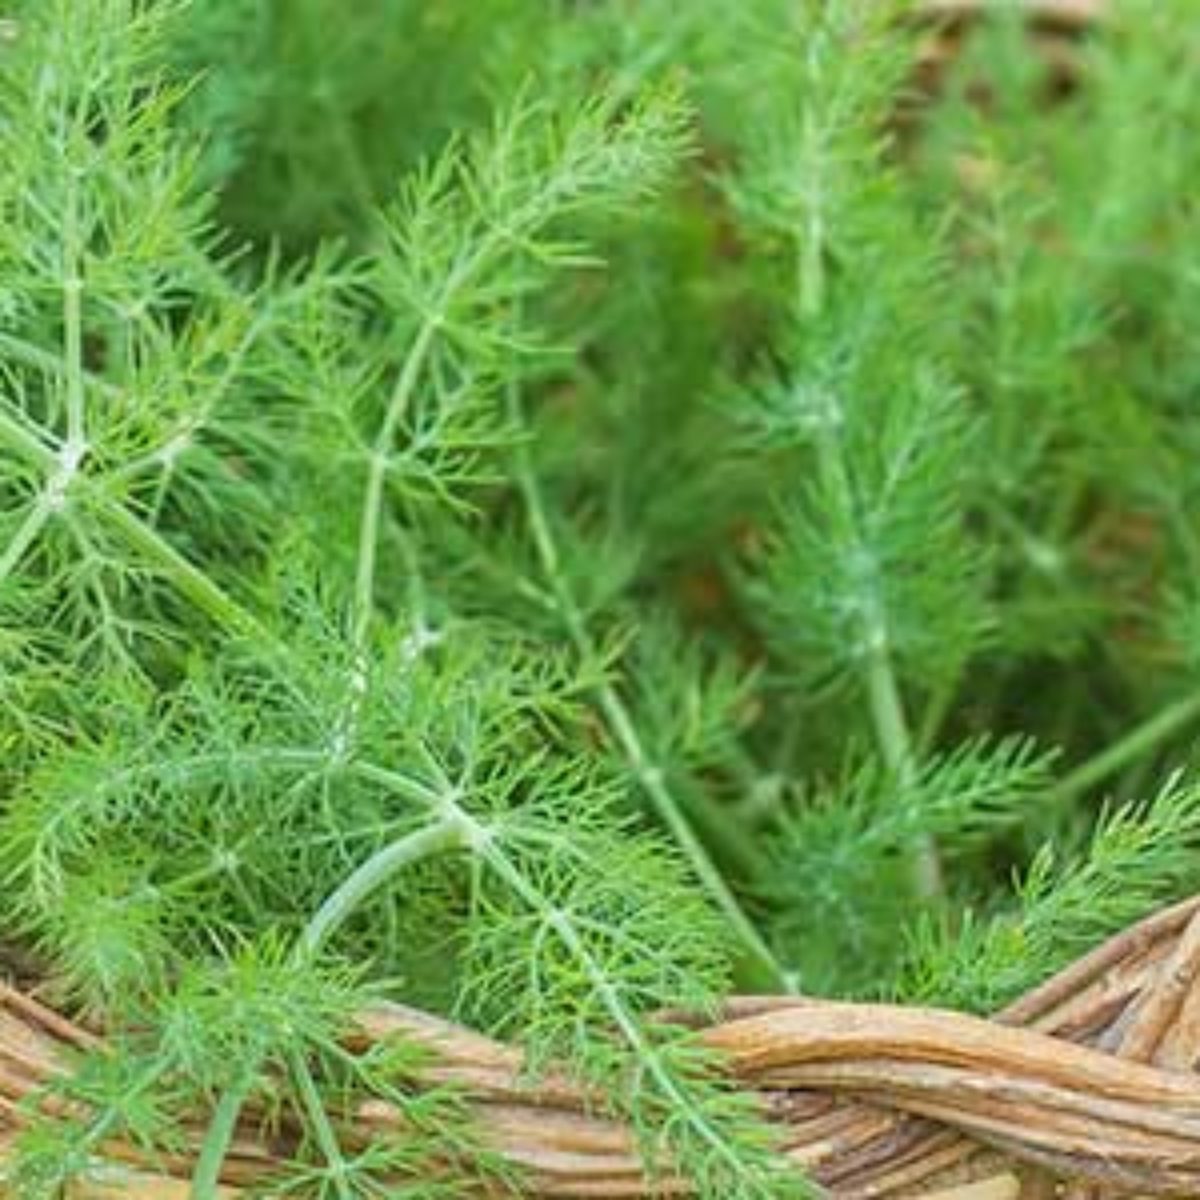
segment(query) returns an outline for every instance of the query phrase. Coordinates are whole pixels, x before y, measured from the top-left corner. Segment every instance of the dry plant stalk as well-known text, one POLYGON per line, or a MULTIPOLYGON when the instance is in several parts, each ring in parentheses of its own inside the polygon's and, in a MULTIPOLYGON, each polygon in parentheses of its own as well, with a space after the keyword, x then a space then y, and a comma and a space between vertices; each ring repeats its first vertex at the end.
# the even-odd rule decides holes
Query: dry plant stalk
MULTIPOLYGON (((720 1022, 701 1029, 703 1040, 726 1056, 738 1086, 755 1093, 779 1130, 785 1153, 834 1197, 1023 1200, 1055 1194, 1051 1180, 1067 1181, 1075 1198, 1200 1195, 1200 895, 1160 912, 1120 934, 988 1021, 947 1011, 772 997, 745 997, 731 1001, 720 1022)), ((429 1046, 435 1061, 418 1084, 456 1084, 468 1094, 486 1139, 524 1172, 530 1195, 551 1198, 637 1198, 691 1193, 686 1179, 647 1180, 629 1131, 594 1111, 583 1092, 567 1078, 547 1073, 530 1082, 516 1050, 442 1020, 397 1005, 365 1011, 351 1042, 404 1036, 429 1046)), ((95 1037, 16 989, 5 988, 0 1016, 0 1095, 9 1139, 19 1125, 18 1105, 66 1064, 70 1051, 95 1045, 95 1037)), ((152 1176, 131 1147, 116 1143, 105 1148, 111 1161, 75 1194, 89 1199, 119 1195, 166 1199, 186 1194, 190 1160, 166 1160, 152 1176)), ((256 1142, 257 1117, 250 1113, 222 1178, 230 1197, 270 1172, 289 1147, 256 1142)), ((403 1136, 393 1111, 374 1101, 361 1106, 353 1135, 363 1139, 403 1136)))

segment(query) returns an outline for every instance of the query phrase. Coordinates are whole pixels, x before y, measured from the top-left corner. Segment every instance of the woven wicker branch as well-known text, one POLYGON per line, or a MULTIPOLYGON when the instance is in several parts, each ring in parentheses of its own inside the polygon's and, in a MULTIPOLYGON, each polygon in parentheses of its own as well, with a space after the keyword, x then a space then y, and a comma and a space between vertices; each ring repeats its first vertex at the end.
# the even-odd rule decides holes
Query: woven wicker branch
MULTIPOLYGON (((773 997, 734 999, 718 1023, 699 1029, 705 1042, 725 1054, 736 1086, 756 1094, 778 1130, 785 1153, 836 1197, 1012 1200, 1061 1195, 1052 1179, 1068 1181, 1070 1197, 1199 1196, 1200 1181, 1200 896, 1145 919, 989 1020, 944 1011, 773 997)), ((453 1082, 466 1090, 486 1140, 524 1171, 531 1197, 632 1198, 690 1194, 686 1179, 646 1181, 628 1130, 594 1111, 578 1087, 563 1076, 523 1077, 519 1052, 448 1022, 394 1005, 366 1011, 352 1040, 360 1044, 401 1034, 433 1050, 433 1064, 417 1083, 430 1086, 453 1082)), ((11 1139, 19 1119, 16 1104, 66 1066, 71 1051, 96 1045, 94 1036, 13 988, 0 993, 0 1126, 11 1139)), ((81 1197, 183 1198, 191 1163, 183 1159, 155 1164, 161 1174, 147 1174, 132 1147, 112 1144, 109 1165, 76 1194, 81 1197)), ((272 1170, 289 1147, 254 1140, 259 1125, 250 1114, 223 1176, 231 1197, 272 1170)), ((377 1102, 359 1109, 352 1136, 363 1140, 402 1136, 395 1111, 377 1102)))

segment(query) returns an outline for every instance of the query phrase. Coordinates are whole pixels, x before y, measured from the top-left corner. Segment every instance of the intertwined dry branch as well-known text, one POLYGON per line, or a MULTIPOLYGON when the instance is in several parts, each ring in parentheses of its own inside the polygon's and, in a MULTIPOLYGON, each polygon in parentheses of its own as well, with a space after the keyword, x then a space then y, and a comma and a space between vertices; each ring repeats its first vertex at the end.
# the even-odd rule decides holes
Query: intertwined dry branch
MULTIPOLYGON (((755 1095, 779 1131, 784 1152, 835 1197, 904 1197, 1012 1200, 1064 1195, 1076 1200, 1137 1196, 1200 1196, 1200 895, 1158 913, 1113 939, 988 1021, 948 1011, 774 997, 734 999, 719 1022, 699 1029, 705 1042, 725 1055, 734 1085, 755 1095)), ((565 1077, 523 1075, 518 1051, 439 1019, 394 1005, 363 1012, 354 1042, 401 1036, 426 1044, 433 1061, 417 1083, 428 1087, 451 1082, 466 1091, 484 1138, 523 1171, 531 1197, 632 1198, 690 1194, 687 1179, 646 1179, 629 1130, 596 1112, 581 1089, 565 1077)), ((0 1109, 10 1138, 22 1119, 17 1105, 68 1064, 72 1050, 96 1045, 95 1037, 12 987, 0 999, 0 1109)), ((185 1158, 158 1161, 153 1175, 128 1145, 107 1146, 110 1162, 76 1193, 80 1197, 182 1198, 192 1163, 185 1158)), ((286 1129, 269 1145, 251 1112, 223 1177, 231 1196, 271 1171, 288 1150, 286 1129)), ((392 1109, 369 1101, 358 1110, 351 1136, 364 1139, 405 1136, 392 1109)))

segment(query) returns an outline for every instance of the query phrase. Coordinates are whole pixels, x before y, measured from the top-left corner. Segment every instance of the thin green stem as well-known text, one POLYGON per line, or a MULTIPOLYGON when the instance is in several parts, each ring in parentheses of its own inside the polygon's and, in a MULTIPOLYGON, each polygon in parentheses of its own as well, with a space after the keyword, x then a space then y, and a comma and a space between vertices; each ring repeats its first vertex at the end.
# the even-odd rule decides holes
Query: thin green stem
MULTIPOLYGON (((733 809, 710 796, 701 786, 689 789, 685 804, 702 840, 716 858, 726 863, 743 877, 752 877, 761 866, 761 853, 753 837, 754 820, 746 822, 733 814, 741 809, 733 809)), ((761 811, 754 819, 762 819, 761 811)))
POLYGON ((1070 772, 1051 789, 1050 797, 1053 802, 1065 803, 1087 792, 1100 783, 1108 779, 1200 718, 1200 692, 1196 692, 1166 706, 1102 751, 1070 772))
POLYGON ((873 722, 882 757, 889 770, 899 776, 909 773, 912 758, 911 741, 890 657, 883 647, 869 655, 866 676, 873 722))
POLYGON ((16 531, 0 557, 0 584, 3 584, 12 571, 18 566, 29 547, 37 537, 49 518, 51 509, 42 496, 39 496, 16 531))
POLYGON ((441 853, 461 847, 465 844, 463 823, 455 817, 449 817, 409 834, 383 847, 360 865, 327 897, 301 934, 300 947, 304 954, 311 956, 318 954, 330 937, 370 895, 384 886, 398 873, 414 863, 441 853))
POLYGON ((68 160, 62 250, 62 290, 67 428, 67 443, 73 447, 83 447, 86 443, 84 409, 85 399, 82 339, 82 301, 83 285, 78 205, 78 176, 75 164, 68 160))
POLYGON ((349 1169, 311 1071, 300 1052, 292 1052, 288 1057, 289 1065, 296 1087, 312 1128, 313 1133, 333 1180, 334 1191, 340 1200, 353 1200, 355 1193, 348 1181, 349 1169))
POLYGON ((219 1200, 220 1173, 232 1144, 239 1116, 253 1086, 257 1073, 257 1065, 245 1069, 239 1081, 221 1096, 201 1144, 191 1180, 189 1200, 219 1200))
MULTIPOLYGON (((596 687, 596 697, 612 736, 660 821, 674 838, 704 890, 719 907, 748 954, 756 975, 769 985, 786 991, 794 990, 793 979, 775 957, 716 866, 705 844, 696 834, 684 810, 667 785, 662 769, 650 760, 630 714, 614 687, 606 681, 596 687)), ((559 553, 524 441, 515 449, 516 477, 524 502, 533 541, 568 632, 582 658, 595 658, 596 648, 580 609, 561 569, 559 553)), ((516 384, 509 388, 510 416, 516 429, 525 430, 525 417, 516 384)))
POLYGON ((432 344, 437 325, 430 315, 423 322, 413 342, 389 399, 384 417, 370 455, 367 480, 359 526, 357 566, 354 600, 354 639, 360 649, 364 646, 373 610, 380 524, 383 504, 383 494, 392 442, 397 428, 411 400, 432 344))
MULTIPOLYGON (((913 743, 888 644, 888 622, 880 605, 867 632, 872 648, 866 659, 864 678, 875 736, 886 766, 902 783, 912 775, 913 743)), ((810 193, 798 257, 798 303, 801 320, 808 322, 819 320, 825 307, 827 289, 824 259, 826 232, 821 193, 814 187, 810 193)), ((830 426, 816 442, 820 471, 841 495, 847 534, 856 540, 860 538, 859 520, 839 432, 830 426)), ((926 897, 938 896, 944 889, 937 847, 932 838, 922 838, 916 851, 912 869, 919 894, 926 897)), ((807 121, 804 131, 806 161, 816 161, 819 132, 807 121)))
MULTIPOLYGON (((649 760, 628 709, 611 684, 603 683, 597 688, 597 700, 617 744, 657 815, 679 846, 701 885, 718 906, 748 953, 758 976, 771 986, 787 991, 794 990, 794 980, 775 957, 716 866, 707 848, 695 832, 687 816, 666 783, 663 771, 649 760)), ((576 639, 581 654, 591 657, 595 652, 590 638, 576 639)))
MULTIPOLYGON (((120 1120, 120 1110, 112 1106, 96 1113, 94 1120, 82 1134, 80 1139, 83 1145, 100 1156, 102 1147, 108 1142, 120 1120)), ((141 1073, 131 1080, 124 1093, 127 1099, 132 1102, 138 1100, 152 1087, 159 1083, 161 1076, 161 1066, 155 1061, 151 1061, 141 1073)))
MULTIPOLYGON (((510 215, 507 221, 488 224, 475 245, 461 254, 442 285, 436 303, 424 314, 388 401, 383 421, 372 448, 359 527, 357 566, 354 602, 355 616, 354 636, 359 647, 364 645, 373 610, 380 524, 388 462, 396 430, 412 399, 435 341, 455 300, 505 245, 520 241, 521 233, 535 223, 537 204, 529 200, 525 207, 510 215)), ((551 191, 541 197, 541 204, 553 208, 551 191)))
POLYGON ((165 575, 179 592, 229 632, 254 636, 266 642, 272 639, 258 621, 203 572, 181 554, 155 530, 118 503, 102 498, 99 503, 110 526, 118 532, 129 548, 136 551, 165 575))
MULTIPOLYGON (((882 757, 889 770, 902 784, 911 780, 914 759, 911 739, 891 661, 885 647, 881 647, 868 659, 867 682, 873 721, 882 757)), ((933 839, 925 836, 918 843, 914 865, 917 886, 921 896, 930 897, 940 895, 944 888, 939 858, 933 839)))
MULTIPOLYGON (((864 621, 863 636, 870 649, 865 656, 861 679, 867 693, 871 722, 882 759, 890 771, 902 785, 911 778, 914 760, 913 742, 889 646, 887 615, 877 597, 873 597, 864 621)), ((843 535, 857 543, 860 537, 855 499, 842 446, 836 430, 830 427, 817 441, 818 467, 830 487, 840 495, 840 502, 834 508, 844 522, 843 535)), ((936 845, 931 838, 922 838, 917 845, 912 866, 914 878, 919 894, 925 897, 935 897, 943 891, 942 873, 936 845)))

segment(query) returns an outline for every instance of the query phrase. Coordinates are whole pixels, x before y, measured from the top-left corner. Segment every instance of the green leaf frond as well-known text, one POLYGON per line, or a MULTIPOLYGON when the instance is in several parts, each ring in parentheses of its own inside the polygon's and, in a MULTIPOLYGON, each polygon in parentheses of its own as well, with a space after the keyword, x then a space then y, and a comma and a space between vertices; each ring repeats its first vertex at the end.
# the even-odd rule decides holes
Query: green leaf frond
POLYGON ((1072 855, 1046 843, 1016 886, 1015 905, 1002 907, 993 915, 968 912, 960 925, 931 919, 916 924, 896 990, 905 999, 985 1012, 1012 999, 1112 933, 1163 902, 1197 886, 1196 848, 1200 833, 1200 811, 1195 784, 1182 776, 1170 779, 1150 801, 1113 808, 1103 816, 1086 848, 1072 855))
MULTIPOLYGON (((515 657, 506 694, 501 695, 495 640, 454 653, 466 630, 410 663, 403 675, 385 668, 356 677, 356 657, 305 672, 245 678, 236 670, 195 682, 178 692, 168 713, 131 713, 126 745, 114 736, 60 759, 9 806, 5 839, 12 903, 74 992, 109 1011, 122 1011, 192 962, 212 959, 214 938, 247 938, 268 919, 279 930, 336 898, 320 940, 353 930, 357 947, 380 946, 380 966, 405 970, 397 938, 458 891, 457 919, 442 910, 437 938, 447 946, 463 940, 459 1001, 475 1018, 517 1034, 538 1057, 560 1054, 586 1073, 603 1028, 619 1028, 624 1050, 601 1055, 612 1084, 618 1071, 647 1071, 655 1104, 680 1106, 672 1151, 725 1160, 721 1179, 738 1177, 741 1155, 718 1116, 725 1103, 715 1080, 684 1085, 648 1024, 648 1013, 674 1002, 700 1008, 714 1003, 726 980, 725 937, 670 855, 613 814, 612 786, 594 766, 556 747, 572 717, 570 698, 555 696, 542 661, 524 673, 515 657), (342 887, 357 865, 387 865, 361 894, 342 887), (441 831, 402 859, 390 852, 425 830, 441 831), (130 847, 150 856, 142 870, 130 847)), ((222 994, 233 1036, 268 1036, 269 1024, 222 994)), ((185 1059, 185 1033, 170 1056, 187 1079, 198 1081, 200 1066, 185 1059)), ((267 1056, 206 1050, 200 1041, 196 1053, 221 1065, 267 1056)), ((264 989, 273 1006, 284 1000, 281 985, 264 989)), ((196 1018, 193 995, 181 1010, 196 1018)))
MULTIPOLYGON (((930 685, 955 672, 978 645, 987 623, 981 607, 984 564, 980 550, 966 539, 962 520, 963 474, 971 452, 957 395, 935 379, 915 381, 911 391, 864 403, 843 418, 833 417, 835 429, 823 435, 842 444, 839 452, 824 455, 812 481, 784 508, 777 537, 766 553, 761 608, 773 616, 772 633, 783 654, 807 677, 823 681, 860 673, 872 659, 886 653, 907 676, 930 685)), ((836 407, 839 384, 817 380, 812 384, 836 407)))
POLYGON ((900 778, 873 759, 863 760, 810 794, 798 796, 782 817, 773 840, 771 867, 761 886, 778 913, 772 932, 797 963, 805 989, 826 994, 876 990, 898 969, 905 931, 929 904, 915 890, 905 865, 924 837, 935 837, 947 857, 970 852, 1026 819, 1048 784, 1052 755, 1041 752, 1024 738, 999 741, 977 740, 919 762, 900 778))
POLYGON ((136 1028, 104 1050, 86 1054, 73 1073, 50 1085, 44 1093, 69 1102, 79 1116, 56 1130, 38 1122, 20 1138, 8 1178, 24 1197, 48 1197, 80 1175, 115 1173, 102 1165, 104 1142, 119 1135, 132 1141, 153 1165, 156 1155, 196 1152, 198 1137, 193 1123, 180 1124, 180 1112, 198 1112, 229 1088, 258 1101, 271 1125, 290 1128, 296 1145, 292 1163, 265 1187, 268 1195, 382 1196, 389 1193, 424 1198, 447 1195, 446 1164, 500 1187, 516 1180, 479 1142, 461 1098, 448 1088, 417 1091, 408 1085, 427 1057, 421 1049, 393 1040, 362 1051, 350 1048, 356 1013, 373 997, 354 972, 306 963, 284 939, 268 935, 255 942, 225 947, 222 963, 188 964, 170 988, 140 1007, 136 1028), (367 1101, 405 1127, 405 1137, 365 1147, 347 1133, 348 1123, 367 1101))

